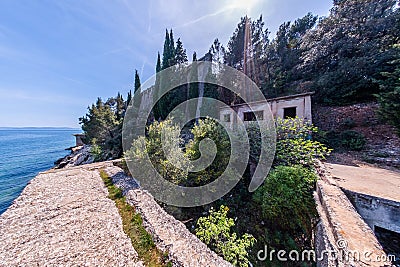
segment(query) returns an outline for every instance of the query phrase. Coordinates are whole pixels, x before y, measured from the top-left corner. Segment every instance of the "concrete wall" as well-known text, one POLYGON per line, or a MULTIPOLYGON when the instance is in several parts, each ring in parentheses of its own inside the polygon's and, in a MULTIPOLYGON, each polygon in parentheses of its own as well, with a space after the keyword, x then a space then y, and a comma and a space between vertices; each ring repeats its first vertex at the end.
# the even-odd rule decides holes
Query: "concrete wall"
POLYGON ((393 266, 391 262, 387 260, 387 255, 378 241, 373 232, 356 211, 348 198, 335 181, 322 163, 317 162, 315 167, 320 178, 317 182, 316 191, 314 195, 320 220, 314 236, 315 249, 318 257, 317 264, 318 267, 373 267, 393 266), (327 257, 326 251, 334 252, 335 257, 327 257), (378 258, 383 259, 378 262, 378 258))
POLYGON ((274 118, 284 118, 284 112, 285 108, 289 108, 296 107, 296 116, 303 119, 312 122, 311 98, 311 94, 303 94, 301 95, 297 95, 291 96, 272 99, 268 99, 267 101, 254 102, 249 105, 238 105, 230 107, 224 107, 220 109, 220 120, 228 124, 232 125, 238 119, 244 121, 244 113, 253 111, 256 112, 263 112, 264 121, 266 118, 269 110, 270 110, 274 118), (228 123, 225 119, 225 116, 230 114, 230 120, 228 123), (237 115, 235 117, 235 110, 237 115))
POLYGON ((346 194, 357 211, 364 220, 369 226, 374 231, 376 226, 395 232, 400 233, 400 203, 393 201, 373 196, 358 193, 347 190, 342 189, 346 194))

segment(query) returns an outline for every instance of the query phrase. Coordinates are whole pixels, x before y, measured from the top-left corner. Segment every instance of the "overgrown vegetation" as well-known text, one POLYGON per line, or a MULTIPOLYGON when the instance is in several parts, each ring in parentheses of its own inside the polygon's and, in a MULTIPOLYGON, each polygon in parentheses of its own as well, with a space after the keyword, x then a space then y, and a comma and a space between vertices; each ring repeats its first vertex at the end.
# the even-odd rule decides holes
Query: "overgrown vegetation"
MULTIPOLYGON (((313 160, 322 159, 330 152, 323 144, 312 139, 317 130, 315 126, 298 118, 293 119, 277 120, 276 125, 278 136, 277 144, 278 150, 274 164, 275 168, 266 179, 264 185, 257 190, 255 194, 248 192, 247 188, 251 177, 250 167, 236 187, 230 193, 211 205, 196 209, 166 208, 171 212, 177 212, 181 218, 187 216, 199 218, 193 226, 197 236, 227 260, 237 265, 245 266, 248 258, 254 264, 258 263, 254 251, 262 249, 264 244, 273 248, 286 249, 308 249, 312 248, 311 239, 312 231, 316 217, 316 212, 312 194, 316 178, 313 168, 313 160), (228 209, 239 219, 236 225, 233 220, 227 218, 228 209), (203 211, 210 212, 209 216, 203 218, 203 211), (255 237, 254 241, 247 233, 255 237)), ((227 168, 224 164, 230 157, 230 144, 228 135, 215 120, 208 118, 201 120, 191 128, 192 140, 185 145, 168 149, 171 156, 167 159, 162 148, 161 139, 161 134, 179 136, 179 128, 169 120, 161 122, 153 122, 147 129, 147 136, 139 137, 133 141, 132 148, 124 155, 128 159, 133 156, 137 160, 143 159, 147 153, 158 171, 164 178, 174 183, 185 186, 194 186, 208 183, 219 176, 227 168), (203 171, 191 173, 176 169, 175 160, 182 166, 190 166, 190 160, 196 160, 200 155, 200 143, 207 138, 213 139, 218 152, 213 162, 203 171)), ((253 123, 249 123, 246 128, 251 138, 250 164, 257 164, 260 151, 259 129, 253 123)), ((181 139, 173 142, 184 144, 181 139)))
POLYGON ((366 143, 366 140, 363 134, 353 130, 348 130, 346 131, 345 131, 340 134, 341 146, 347 149, 348 150, 353 150, 358 151, 363 149, 366 143))
POLYGON ((232 233, 231 228, 236 224, 232 218, 228 218, 227 215, 229 208, 225 206, 221 205, 219 210, 210 209, 209 216, 199 218, 197 222, 196 235, 199 239, 205 243, 217 253, 222 256, 226 260, 236 266, 248 266, 249 261, 248 258, 248 253, 247 249, 251 247, 256 240, 252 235, 245 233, 239 238, 236 233, 232 233))
POLYGON ((280 165, 291 165, 302 164, 306 166, 311 166, 314 159, 324 159, 332 151, 321 143, 312 139, 312 136, 318 132, 318 128, 309 123, 299 118, 294 118, 282 119, 278 118, 276 124, 277 137, 276 156, 275 164, 280 165))
POLYGON ((88 107, 88 113, 79 119, 79 123, 82 124, 82 130, 84 131, 86 139, 86 144, 90 144, 92 146, 91 151, 93 153, 95 161, 119 158, 122 156, 122 131, 123 119, 128 105, 132 105, 137 111, 139 108, 141 103, 140 80, 137 70, 135 72, 135 81, 134 94, 133 98, 130 90, 125 101, 119 92, 116 97, 111 97, 105 102, 99 97, 95 103, 88 107))
POLYGON ((138 253, 139 257, 144 263, 147 266, 171 266, 170 262, 166 262, 167 256, 157 249, 151 236, 145 229, 142 224, 142 219, 140 214, 136 213, 133 207, 126 202, 121 190, 113 184, 112 180, 105 171, 101 170, 100 175, 104 182, 107 188, 109 193, 108 197, 115 202, 122 220, 124 232, 128 235, 136 252, 138 253))
POLYGON ((254 195, 254 201, 260 205, 263 218, 272 222, 278 222, 276 228, 282 231, 297 232, 303 232, 306 236, 311 236, 311 221, 316 218, 316 214, 315 203, 312 194, 317 177, 314 171, 301 166, 278 166, 270 173, 262 186, 258 189, 254 195))
POLYGON ((211 165, 199 172, 189 174, 187 185, 198 186, 206 184, 214 180, 223 173, 227 166, 231 155, 230 152, 231 146, 228 134, 226 132, 221 125, 214 120, 209 118, 201 120, 190 130, 193 135, 193 138, 185 148, 187 157, 191 160, 196 160, 201 156, 199 146, 202 140, 207 139, 207 138, 213 140, 216 146, 216 151, 217 153, 211 165))
MULTIPOLYGON (((159 174, 161 174, 164 179, 179 185, 185 184, 187 179, 188 169, 190 163, 188 158, 176 144, 184 142, 179 137, 180 130, 178 126, 172 124, 171 120, 167 120, 160 122, 155 121, 147 127, 147 136, 140 136, 134 140, 130 149, 124 153, 124 159, 134 159, 139 164, 146 159, 147 155, 149 156, 151 161, 159 174), (167 148, 164 150, 169 152, 169 161, 164 153, 163 144, 167 148), (165 138, 169 142, 162 143, 162 133, 164 132, 165 138)), ((146 170, 149 171, 148 175, 152 175, 151 170, 146 170)))
POLYGON ((366 145, 366 140, 365 136, 361 133, 355 130, 346 130, 341 132, 334 131, 322 132, 318 132, 317 139, 321 142, 326 144, 330 147, 335 148, 335 151, 339 152, 342 151, 359 151, 364 149, 366 145))

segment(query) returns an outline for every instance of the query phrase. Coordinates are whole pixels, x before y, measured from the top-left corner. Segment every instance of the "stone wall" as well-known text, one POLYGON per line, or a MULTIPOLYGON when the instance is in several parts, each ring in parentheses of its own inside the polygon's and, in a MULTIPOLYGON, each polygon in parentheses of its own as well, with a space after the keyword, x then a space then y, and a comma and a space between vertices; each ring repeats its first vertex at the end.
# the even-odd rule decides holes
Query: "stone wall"
POLYGON ((344 191, 358 212, 367 224, 374 230, 376 226, 395 232, 400 233, 400 203, 395 201, 389 200, 374 196, 353 192, 348 190, 344 190, 344 191))
POLYGON ((165 212, 150 194, 140 188, 138 182, 134 179, 124 174, 122 170, 118 166, 106 167, 105 170, 112 179, 116 186, 122 188, 128 203, 134 207, 141 215, 143 220, 143 224, 146 229, 152 236, 157 247, 162 251, 167 253, 174 266, 186 266, 190 267, 203 266, 227 267, 232 265, 224 260, 212 251, 202 242, 188 230, 184 224, 165 212))

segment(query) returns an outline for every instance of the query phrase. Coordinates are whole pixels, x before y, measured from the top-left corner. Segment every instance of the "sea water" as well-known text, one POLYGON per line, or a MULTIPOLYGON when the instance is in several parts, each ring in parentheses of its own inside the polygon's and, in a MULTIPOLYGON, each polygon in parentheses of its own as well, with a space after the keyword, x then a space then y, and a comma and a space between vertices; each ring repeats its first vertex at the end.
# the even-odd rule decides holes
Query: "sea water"
POLYGON ((56 160, 69 154, 65 149, 75 145, 75 139, 72 134, 82 132, 78 129, 62 128, 0 128, 0 215, 4 212, 20 194, 29 181, 35 177, 40 172, 52 168, 56 160))

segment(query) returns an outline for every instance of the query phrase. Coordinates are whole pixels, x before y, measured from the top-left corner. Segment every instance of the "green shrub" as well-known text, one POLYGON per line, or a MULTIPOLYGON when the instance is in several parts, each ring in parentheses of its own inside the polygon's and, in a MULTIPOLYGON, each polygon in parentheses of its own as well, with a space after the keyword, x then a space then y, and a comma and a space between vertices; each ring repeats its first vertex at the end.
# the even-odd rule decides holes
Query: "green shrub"
POLYGON ((294 165, 301 164, 307 166, 313 166, 313 159, 325 159, 326 156, 330 154, 331 150, 321 143, 312 139, 312 135, 318 132, 318 128, 314 126, 310 123, 299 118, 282 119, 278 118, 276 122, 277 139, 276 148, 276 155, 275 157, 276 165, 294 165))
POLYGON ((356 125, 355 121, 350 117, 348 117, 344 119, 342 123, 342 126, 347 129, 350 129, 355 127, 356 125))
POLYGON ((317 177, 313 171, 301 166, 278 166, 270 173, 264 183, 255 193, 253 198, 255 202, 259 204, 264 218, 271 222, 276 222, 278 229, 295 232, 301 229, 306 233, 310 232, 311 219, 316 216, 315 204, 312 194, 317 177))
POLYGON ((218 178, 225 170, 227 165, 228 165, 231 154, 231 146, 229 137, 223 127, 214 120, 209 118, 199 120, 198 124, 193 127, 191 131, 193 138, 186 146, 186 156, 191 160, 195 160, 203 156, 200 152, 199 146, 202 140, 207 139, 211 139, 214 143, 216 147, 216 154, 214 160, 208 167, 201 171, 195 173, 191 173, 189 176, 188 184, 192 186, 197 186, 206 184, 218 178))
POLYGON ((340 134, 341 144, 343 148, 350 150, 354 150, 358 151, 363 149, 365 147, 366 141, 365 137, 363 134, 353 130, 347 130, 349 131, 345 131, 340 134))
MULTIPOLYGON (((148 126, 147 131, 148 137, 140 136, 134 140, 131 147, 124 155, 126 161, 133 160, 136 162, 135 166, 140 166, 140 162, 145 162, 148 154, 148 156, 159 174, 165 179, 176 184, 180 184, 186 181, 190 162, 189 160, 178 144, 184 142, 179 136, 180 130, 177 125, 173 125, 171 120, 167 120, 162 122, 155 122, 148 126), (163 148, 163 144, 168 155, 166 158, 163 148), (162 137, 163 133, 165 138, 163 143, 162 137)), ((144 168, 140 171, 147 175, 153 175, 152 170, 148 170, 144 168)))
POLYGON ((199 218, 197 222, 196 235, 199 239, 205 243, 218 254, 235 266, 248 266, 249 262, 247 249, 251 247, 256 240, 252 235, 246 233, 239 238, 236 233, 231 233, 231 229, 235 224, 233 219, 227 217, 228 207, 221 205, 219 211, 215 211, 211 208, 208 216, 199 218))
POLYGON ((95 162, 101 161, 103 158, 103 153, 102 149, 100 145, 96 144, 96 138, 92 139, 92 144, 90 148, 90 154, 92 155, 95 162))

